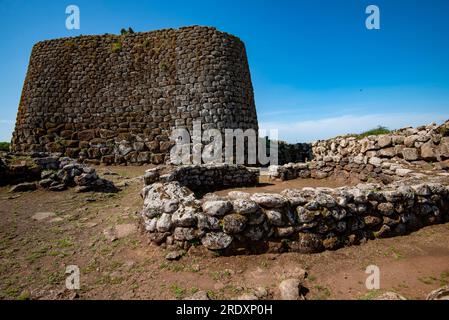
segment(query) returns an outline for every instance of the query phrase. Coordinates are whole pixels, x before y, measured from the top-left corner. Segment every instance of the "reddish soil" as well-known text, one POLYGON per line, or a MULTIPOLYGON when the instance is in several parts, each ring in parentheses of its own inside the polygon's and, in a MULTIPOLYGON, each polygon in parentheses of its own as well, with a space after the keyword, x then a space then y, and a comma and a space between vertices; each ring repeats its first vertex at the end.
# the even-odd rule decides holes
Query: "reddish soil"
MULTIPOLYGON (((449 224, 428 227, 408 236, 371 241, 363 245, 310 255, 293 253, 222 257, 197 249, 175 262, 166 261, 164 250, 149 243, 147 235, 137 231, 112 242, 105 237, 103 230, 118 225, 138 225, 138 214, 143 202, 138 195, 143 183, 139 177, 147 167, 99 167, 100 175, 108 170, 119 174, 103 176, 117 183, 128 183, 119 194, 78 194, 71 190, 58 193, 39 190, 27 193, 10 194, 7 187, 0 188, 0 299, 68 299, 74 297, 73 293, 65 289, 65 270, 67 265, 78 265, 81 271, 81 289, 78 293, 79 299, 180 299, 198 290, 206 290, 215 299, 234 298, 253 288, 263 286, 268 289, 270 299, 279 298, 278 284, 282 279, 293 276, 303 267, 310 275, 303 285, 310 290, 306 299, 371 299, 385 291, 395 291, 411 299, 424 299, 429 292, 449 282, 449 224), (370 291, 365 288, 366 268, 370 264, 378 265, 381 273, 381 290, 370 291), (54 216, 38 221, 31 218, 38 212, 53 212, 54 216)), ((310 181, 290 181, 256 189, 270 192, 298 186, 318 186, 310 181)), ((328 181, 319 181, 320 186, 337 186, 328 181)))

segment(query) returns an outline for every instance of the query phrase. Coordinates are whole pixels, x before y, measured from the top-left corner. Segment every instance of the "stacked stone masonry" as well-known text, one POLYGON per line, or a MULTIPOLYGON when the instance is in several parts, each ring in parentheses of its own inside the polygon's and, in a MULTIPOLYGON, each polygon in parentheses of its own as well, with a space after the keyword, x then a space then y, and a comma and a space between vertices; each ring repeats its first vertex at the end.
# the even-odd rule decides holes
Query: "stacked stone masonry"
POLYGON ((334 189, 320 188, 287 189, 279 194, 266 194, 262 193, 250 194, 238 191, 231 191, 225 196, 210 194, 198 199, 191 190, 176 181, 171 182, 156 182, 145 187, 141 194, 144 200, 142 215, 145 228, 153 242, 171 249, 188 249, 193 245, 201 244, 211 250, 219 250, 232 254, 240 250, 281 252, 288 251, 311 253, 334 249, 363 242, 371 239, 403 235, 416 230, 424 226, 449 221, 449 188, 441 183, 427 183, 412 185, 407 185, 402 182, 383 189, 380 185, 369 184, 334 189))
POLYGON ((16 153, 39 152, 61 152, 67 156, 95 163, 164 163, 173 143, 168 139, 172 129, 183 127, 191 129, 193 121, 201 120, 203 129, 258 129, 252 84, 244 45, 238 38, 212 28, 195 26, 178 29, 170 29, 122 35, 84 36, 39 42, 33 48, 20 102, 11 149, 16 153))
POLYGON ((259 169, 255 168, 250 168, 240 165, 216 164, 209 164, 205 165, 185 165, 172 168, 168 173, 162 174, 166 168, 162 166, 147 170, 144 176, 145 185, 149 185, 155 182, 168 182, 177 181, 181 185, 187 187, 192 190, 201 192, 226 188, 256 186, 259 181, 259 169))
POLYGON ((312 144, 313 161, 305 163, 291 163, 280 166, 269 166, 268 174, 272 179, 287 180, 298 178, 312 178, 321 179, 331 177, 340 177, 348 179, 352 178, 361 181, 379 181, 387 184, 410 174, 416 173, 423 169, 445 170, 449 169, 449 120, 440 126, 433 124, 416 128, 405 128, 394 131, 388 134, 368 136, 362 139, 352 136, 340 137, 322 141, 317 141, 312 144))

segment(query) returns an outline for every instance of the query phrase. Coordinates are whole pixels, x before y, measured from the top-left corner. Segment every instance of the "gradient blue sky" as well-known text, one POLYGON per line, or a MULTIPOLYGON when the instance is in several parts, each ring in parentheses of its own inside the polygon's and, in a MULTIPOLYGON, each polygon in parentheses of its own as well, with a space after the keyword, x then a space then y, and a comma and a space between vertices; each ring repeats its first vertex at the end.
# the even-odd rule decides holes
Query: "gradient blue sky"
POLYGON ((260 128, 278 128, 281 139, 292 141, 310 141, 350 132, 359 132, 381 124, 393 128, 442 121, 449 118, 449 0, 308 0, 304 1, 222 0, 165 1, 161 0, 130 0, 126 1, 98 0, 0 0, 0 90, 1 94, 0 115, 0 141, 10 139, 32 45, 40 40, 84 34, 118 33, 122 27, 132 27, 135 32, 197 24, 212 26, 240 37, 245 42, 252 75, 260 128), (71 4, 79 5, 81 13, 81 29, 76 31, 65 30, 65 7, 71 4), (366 30, 365 25, 365 8, 371 4, 379 5, 381 12, 381 30, 366 30))

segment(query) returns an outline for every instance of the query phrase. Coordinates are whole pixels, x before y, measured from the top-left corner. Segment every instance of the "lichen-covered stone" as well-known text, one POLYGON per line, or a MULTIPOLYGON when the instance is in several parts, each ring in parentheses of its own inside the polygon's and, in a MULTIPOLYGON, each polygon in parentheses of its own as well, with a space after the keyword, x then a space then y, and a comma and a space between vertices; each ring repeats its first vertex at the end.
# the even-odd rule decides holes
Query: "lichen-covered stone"
POLYGON ((222 232, 210 232, 205 235, 201 240, 203 245, 207 248, 211 250, 218 250, 227 248, 231 243, 233 239, 232 236, 222 232))

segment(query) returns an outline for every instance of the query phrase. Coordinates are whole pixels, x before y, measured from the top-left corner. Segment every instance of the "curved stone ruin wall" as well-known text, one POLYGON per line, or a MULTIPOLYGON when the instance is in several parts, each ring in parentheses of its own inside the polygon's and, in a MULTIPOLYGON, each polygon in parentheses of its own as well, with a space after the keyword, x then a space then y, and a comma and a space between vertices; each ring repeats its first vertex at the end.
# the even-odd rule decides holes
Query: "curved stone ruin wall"
POLYGON ((122 35, 84 36, 39 42, 33 48, 20 102, 12 144, 12 151, 17 153, 34 152, 60 152, 72 158, 88 159, 93 163, 164 163, 171 146, 169 136, 173 128, 186 127, 191 129, 193 120, 201 120, 203 128, 258 129, 257 118, 249 69, 244 44, 238 38, 212 28, 195 26, 178 29, 170 29, 122 35))
POLYGON ((224 253, 234 254, 243 250, 250 252, 276 252, 291 251, 309 253, 331 250, 363 242, 372 239, 403 235, 416 230, 424 226, 449 221, 449 188, 438 182, 411 184, 401 181, 386 187, 376 184, 366 184, 355 187, 329 188, 304 188, 300 190, 286 189, 279 194, 249 193, 238 191, 231 191, 225 196, 210 194, 198 199, 191 190, 176 181, 151 183, 143 189, 141 195, 144 200, 144 206, 141 214, 145 228, 153 242, 170 250, 188 249, 193 245, 201 244, 211 250, 219 250, 224 253))
MULTIPOLYGON (((408 128, 394 131, 389 134, 358 139, 354 137, 341 137, 312 144, 316 159, 306 163, 292 163, 282 166, 269 166, 270 177, 285 180, 297 178, 355 177, 366 182, 352 187, 286 189, 278 194, 256 193, 252 194, 239 191, 230 191, 226 195, 211 193, 201 197, 194 194, 190 188, 199 187, 185 181, 196 181, 201 185, 200 177, 207 177, 211 169, 204 166, 179 168, 156 178, 153 170, 148 171, 145 179, 146 185, 141 194, 144 204, 141 214, 145 228, 153 242, 170 250, 188 249, 193 245, 202 245, 211 250, 218 250, 225 254, 293 251, 307 253, 332 250, 378 238, 390 237, 407 234, 425 226, 449 221, 449 174, 441 169, 447 169, 449 121, 441 126, 431 125, 414 129, 408 128)), ((229 176, 242 177, 237 169, 221 166, 229 176)), ((208 186, 210 192, 220 186, 221 179, 210 179, 217 182, 208 186)))
POLYGON ((251 187, 256 186, 259 182, 259 169, 246 167, 242 165, 214 164, 208 164, 204 165, 184 165, 168 169, 163 166, 159 166, 145 171, 144 180, 145 185, 149 185, 156 182, 169 182, 176 181, 195 192, 210 192, 210 190, 215 190, 228 188, 247 187, 251 187))

